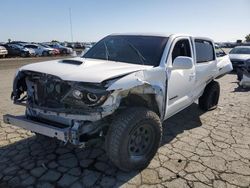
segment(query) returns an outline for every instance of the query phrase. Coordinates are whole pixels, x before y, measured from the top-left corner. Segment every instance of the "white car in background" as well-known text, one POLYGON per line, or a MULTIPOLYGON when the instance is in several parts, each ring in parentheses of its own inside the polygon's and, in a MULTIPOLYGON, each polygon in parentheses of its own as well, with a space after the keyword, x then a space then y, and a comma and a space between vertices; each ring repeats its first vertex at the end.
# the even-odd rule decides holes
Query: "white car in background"
POLYGON ((0 46, 0 57, 5 57, 8 53, 7 49, 3 46, 0 46))
POLYGON ((35 52, 37 56, 48 56, 53 55, 54 51, 54 49, 49 47, 47 47, 37 44, 25 44, 24 47, 26 48, 33 49, 35 52))
POLYGON ((250 46, 238 46, 234 48, 229 52, 229 56, 232 63, 234 69, 236 69, 240 67, 247 65, 245 64, 250 64, 250 46))

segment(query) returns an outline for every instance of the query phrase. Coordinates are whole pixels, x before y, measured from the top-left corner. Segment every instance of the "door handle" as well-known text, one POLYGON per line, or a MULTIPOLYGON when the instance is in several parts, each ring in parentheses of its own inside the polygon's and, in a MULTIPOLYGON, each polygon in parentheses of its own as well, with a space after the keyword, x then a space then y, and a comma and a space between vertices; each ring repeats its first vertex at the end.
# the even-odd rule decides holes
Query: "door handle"
POLYGON ((195 75, 195 73, 190 73, 189 75, 190 77, 194 77, 195 75))
POLYGON ((189 81, 190 81, 195 77, 195 73, 190 73, 189 76, 189 81))

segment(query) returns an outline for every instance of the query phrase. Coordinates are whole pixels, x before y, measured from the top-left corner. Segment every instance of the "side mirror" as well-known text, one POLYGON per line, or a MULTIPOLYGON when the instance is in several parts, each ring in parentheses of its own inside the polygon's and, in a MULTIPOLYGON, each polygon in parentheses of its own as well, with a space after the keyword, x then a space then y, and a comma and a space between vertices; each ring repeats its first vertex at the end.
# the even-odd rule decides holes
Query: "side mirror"
POLYGON ((224 52, 221 52, 221 57, 226 56, 224 55, 228 55, 224 52))
POLYGON ((189 57, 183 56, 178 56, 180 57, 176 57, 173 62, 173 69, 191 69, 193 66, 193 59, 189 57))

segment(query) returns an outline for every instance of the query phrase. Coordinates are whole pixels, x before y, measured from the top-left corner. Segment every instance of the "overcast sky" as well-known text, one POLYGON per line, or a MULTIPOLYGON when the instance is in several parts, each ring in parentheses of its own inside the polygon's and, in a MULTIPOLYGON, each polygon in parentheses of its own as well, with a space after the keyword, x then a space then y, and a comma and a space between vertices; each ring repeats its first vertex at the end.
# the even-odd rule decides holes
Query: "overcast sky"
POLYGON ((197 36, 205 36, 210 37, 216 41, 235 41, 238 39, 243 39, 250 31, 250 0, 39 0, 7 0, 1 1, 0 8, 0 41, 4 42, 9 39, 27 41, 50 41, 54 39, 62 41, 71 41, 69 10, 71 8, 72 15, 73 37, 73 41, 96 41, 108 34, 115 33, 141 32, 146 33, 150 32, 171 34, 172 33, 185 33, 197 36))

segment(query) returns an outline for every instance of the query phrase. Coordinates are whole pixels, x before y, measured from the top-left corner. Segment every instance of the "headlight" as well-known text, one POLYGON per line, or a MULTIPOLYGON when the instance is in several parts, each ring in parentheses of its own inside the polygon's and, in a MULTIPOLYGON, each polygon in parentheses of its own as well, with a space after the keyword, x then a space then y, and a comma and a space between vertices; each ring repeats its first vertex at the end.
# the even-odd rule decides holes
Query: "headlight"
POLYGON ((98 100, 98 96, 96 94, 92 93, 87 93, 87 95, 86 95, 88 100, 92 102, 97 102, 98 100))
POLYGON ((103 104, 109 95, 110 92, 106 91, 105 88, 93 88, 81 86, 78 86, 74 88, 76 89, 71 90, 71 92, 63 100, 63 102, 68 104, 69 105, 73 105, 71 104, 78 105, 83 105, 91 107, 97 106, 103 104))
POLYGON ((84 93, 82 100, 86 105, 91 106, 96 106, 101 104, 107 99, 108 93, 106 92, 101 93, 97 93, 86 91, 86 93, 84 93))
POLYGON ((72 93, 75 98, 79 100, 83 98, 83 93, 81 91, 77 90, 73 90, 73 92, 72 93))

